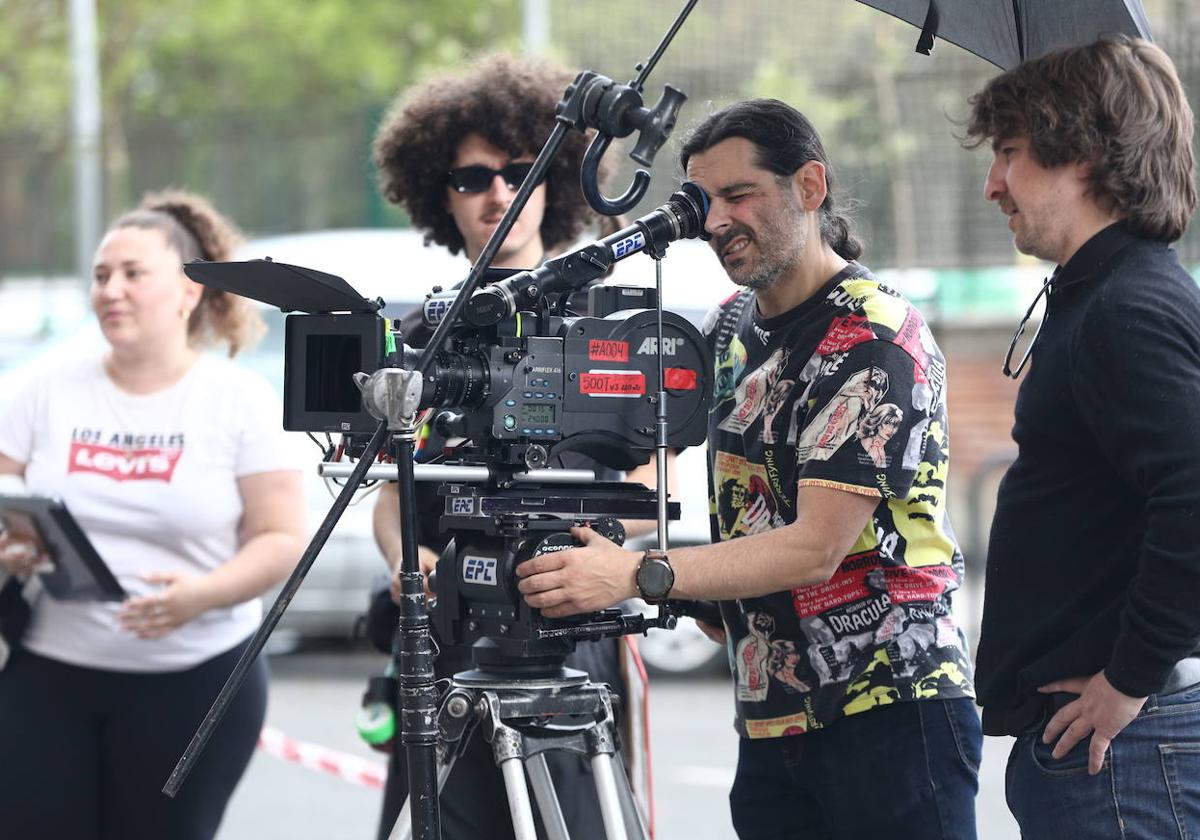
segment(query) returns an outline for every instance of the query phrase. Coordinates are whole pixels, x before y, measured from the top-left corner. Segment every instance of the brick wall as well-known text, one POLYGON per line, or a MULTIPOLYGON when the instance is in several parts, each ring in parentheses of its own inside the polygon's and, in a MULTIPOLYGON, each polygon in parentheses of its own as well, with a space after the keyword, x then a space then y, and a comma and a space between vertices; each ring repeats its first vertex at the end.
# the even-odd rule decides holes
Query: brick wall
POLYGON ((948 409, 951 434, 951 467, 947 490, 950 517, 969 564, 982 561, 998 483, 1008 459, 1016 453, 1011 434, 1014 404, 1018 383, 1001 374, 1001 365, 1014 328, 1013 324, 943 324, 935 328, 936 337, 947 359, 948 409))

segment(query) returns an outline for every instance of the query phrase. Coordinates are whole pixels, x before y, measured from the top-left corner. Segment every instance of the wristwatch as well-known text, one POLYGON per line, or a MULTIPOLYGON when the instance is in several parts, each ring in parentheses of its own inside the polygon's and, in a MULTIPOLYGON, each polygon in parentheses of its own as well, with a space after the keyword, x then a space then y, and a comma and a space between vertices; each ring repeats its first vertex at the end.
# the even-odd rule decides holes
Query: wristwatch
POLYGON ((666 552, 656 549, 649 549, 644 552, 636 571, 635 582, 642 599, 649 603, 656 603, 667 598, 675 582, 675 576, 666 552))

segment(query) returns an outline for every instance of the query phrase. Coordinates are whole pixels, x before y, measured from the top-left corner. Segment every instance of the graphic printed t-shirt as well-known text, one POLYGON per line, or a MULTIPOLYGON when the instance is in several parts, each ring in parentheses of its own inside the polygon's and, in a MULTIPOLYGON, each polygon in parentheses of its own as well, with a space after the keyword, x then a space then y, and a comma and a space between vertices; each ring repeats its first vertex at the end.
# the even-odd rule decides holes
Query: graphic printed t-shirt
POLYGON ((768 320, 759 316, 752 291, 732 296, 711 315, 705 331, 714 350, 715 394, 709 423, 710 513, 714 541, 733 539, 788 525, 796 519, 797 486, 822 486, 881 499, 871 520, 829 582, 762 597, 722 603, 736 688, 739 733, 751 739, 796 734, 826 726, 839 718, 898 701, 973 696, 966 642, 952 617, 950 595, 962 582, 963 562, 944 510, 948 454, 944 360, 919 312, 860 265, 852 263, 811 298, 787 313, 768 320))
MULTIPOLYGON (((124 589, 131 595, 146 595, 160 590, 140 577, 148 572, 173 571, 202 576, 226 562, 236 552, 243 505, 236 479, 256 473, 301 468, 303 453, 281 428, 281 406, 267 380, 225 359, 202 355, 179 381, 163 391, 145 395, 128 394, 113 385, 98 357, 46 369, 0 411, 0 452, 26 465, 25 482, 30 494, 60 496, 124 589)), ((206 612, 160 639, 144 640, 121 628, 116 618, 119 602, 61 601, 48 596, 40 599, 22 644, 38 654, 76 665, 122 671, 164 671, 190 667, 233 647, 255 631, 262 614, 259 599, 206 612)))

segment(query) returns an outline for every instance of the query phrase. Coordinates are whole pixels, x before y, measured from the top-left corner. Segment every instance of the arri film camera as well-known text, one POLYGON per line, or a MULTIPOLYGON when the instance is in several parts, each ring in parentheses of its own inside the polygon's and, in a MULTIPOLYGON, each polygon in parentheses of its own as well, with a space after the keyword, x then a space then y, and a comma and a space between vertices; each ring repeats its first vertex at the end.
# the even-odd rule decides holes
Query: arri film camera
MULTIPOLYGON (((628 624, 638 618, 612 610, 568 620, 547 620, 526 605, 516 587, 515 566, 531 556, 572 546, 569 527, 587 523, 619 543, 623 537, 619 519, 654 519, 658 509, 655 494, 640 485, 593 481, 577 470, 554 469, 562 454, 574 451, 619 471, 646 463, 656 446, 660 393, 669 419, 666 444, 676 449, 704 442, 711 391, 711 356, 703 337, 686 318, 658 309, 655 288, 597 284, 619 260, 643 252, 660 259, 672 240, 702 236, 708 196, 688 182, 665 203, 624 230, 527 271, 492 271, 462 308, 464 318, 428 366, 417 399, 442 436, 456 441, 439 468, 416 475, 420 480, 438 480, 444 505, 439 527, 455 538, 437 565, 434 622, 444 642, 483 647, 487 665, 553 663, 571 650, 574 640, 637 631, 628 624)), ((387 369, 414 369, 426 334, 440 323, 458 292, 434 292, 418 312, 394 322, 381 317, 382 301, 364 299, 339 277, 270 261, 189 265, 188 274, 206 284, 228 288, 290 311, 285 328, 284 427, 292 431, 370 433, 378 424, 389 385, 386 379, 362 376, 387 369)), ((678 518, 677 502, 667 515, 678 518)))

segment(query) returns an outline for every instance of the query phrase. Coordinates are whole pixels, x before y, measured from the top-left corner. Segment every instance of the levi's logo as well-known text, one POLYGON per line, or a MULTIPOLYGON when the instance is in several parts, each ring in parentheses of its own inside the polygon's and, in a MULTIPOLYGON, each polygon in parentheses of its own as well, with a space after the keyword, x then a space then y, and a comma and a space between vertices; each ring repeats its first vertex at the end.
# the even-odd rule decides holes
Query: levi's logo
POLYGON ((183 450, 179 448, 166 449, 160 448, 128 450, 75 441, 70 444, 69 454, 68 473, 97 473, 117 481, 136 480, 156 480, 170 482, 178 460, 183 450))

